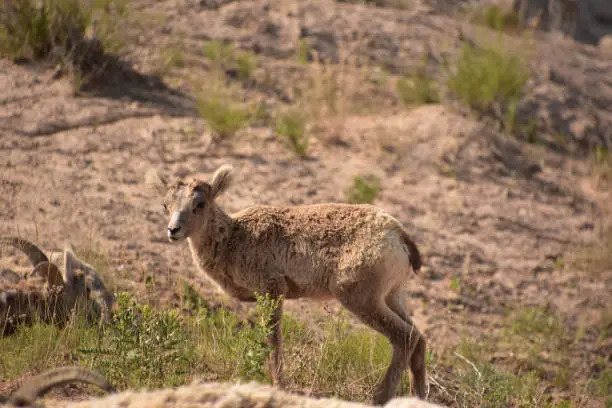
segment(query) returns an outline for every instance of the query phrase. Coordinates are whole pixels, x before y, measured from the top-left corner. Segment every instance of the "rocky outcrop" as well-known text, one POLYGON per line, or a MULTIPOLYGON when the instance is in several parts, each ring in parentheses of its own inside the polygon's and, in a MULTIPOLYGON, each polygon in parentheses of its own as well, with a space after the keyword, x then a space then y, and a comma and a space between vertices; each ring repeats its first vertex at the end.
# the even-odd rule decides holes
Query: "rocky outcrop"
POLYGON ((591 44, 597 44, 603 37, 612 33, 612 8, 610 0, 514 0, 513 8, 519 14, 521 21, 525 22, 538 16, 537 28, 547 31, 561 31, 580 42, 591 44))

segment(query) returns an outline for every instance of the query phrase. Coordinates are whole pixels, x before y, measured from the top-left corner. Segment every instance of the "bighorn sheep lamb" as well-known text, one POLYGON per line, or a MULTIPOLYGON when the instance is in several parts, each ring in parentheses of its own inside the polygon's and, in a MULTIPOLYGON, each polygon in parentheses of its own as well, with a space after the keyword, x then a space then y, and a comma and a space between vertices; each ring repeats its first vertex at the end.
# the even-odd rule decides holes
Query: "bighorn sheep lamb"
MULTIPOLYGON (((411 387, 422 400, 426 396, 425 340, 412 321, 405 306, 404 298, 407 294, 402 286, 411 267, 415 273, 421 268, 421 257, 418 249, 398 220, 375 206, 333 203, 287 207, 256 205, 229 216, 214 200, 230 186, 232 177, 232 166, 224 165, 217 169, 210 184, 197 178, 187 183, 178 178, 170 183, 153 168, 146 172, 145 181, 164 195, 163 205, 169 218, 167 235, 170 242, 187 240, 195 263, 200 270, 207 274, 232 296, 242 301, 255 301, 254 292, 290 299, 301 298, 335 298, 362 321, 388 338, 393 346, 392 358, 384 378, 375 390, 374 403, 383 404, 394 396, 402 374, 409 365, 411 372, 411 387)), ((274 327, 270 340, 275 348, 269 361, 273 383, 282 386, 282 342, 280 324, 282 313, 282 299, 271 322, 274 327)))
POLYGON ((43 321, 63 324, 75 308, 88 311, 91 320, 109 319, 111 310, 114 304, 114 297, 107 290, 102 280, 94 268, 78 259, 70 249, 64 249, 64 269, 62 273, 57 265, 49 261, 47 257, 37 246, 22 238, 14 237, 0 237, 0 247, 10 245, 25 253, 33 267, 30 273, 23 278, 11 270, 5 269, 0 277, 0 334, 10 334, 18 324, 30 321, 37 314, 43 321))
POLYGON ((78 381, 94 385, 109 393, 116 393, 114 387, 101 375, 93 371, 83 367, 73 366, 65 366, 49 370, 27 380, 27 382, 12 395, 8 396, 4 396, 0 395, 0 405, 5 405, 17 407, 33 406, 37 399, 41 397, 53 387, 78 381))

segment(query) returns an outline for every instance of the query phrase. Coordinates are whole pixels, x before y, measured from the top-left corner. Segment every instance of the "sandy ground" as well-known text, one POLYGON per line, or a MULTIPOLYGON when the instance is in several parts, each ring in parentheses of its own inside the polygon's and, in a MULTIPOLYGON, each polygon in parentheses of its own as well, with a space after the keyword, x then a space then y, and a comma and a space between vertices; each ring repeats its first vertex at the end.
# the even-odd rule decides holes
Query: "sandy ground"
MULTIPOLYGON (((196 271, 186 244, 168 244, 160 198, 149 192, 143 182, 145 171, 151 166, 170 176, 209 178, 219 165, 230 162, 236 170, 235 184, 219 201, 230 212, 252 204, 287 205, 344 201, 344 191, 356 174, 375 174, 382 179, 382 189, 374 203, 400 219, 423 251, 424 269, 409 279, 410 306, 416 323, 435 350, 456 345, 465 329, 478 336, 498 327, 507 307, 549 304, 572 325, 596 326, 603 312, 610 309, 611 271, 595 274, 560 266, 584 245, 601 240, 609 194, 596 186, 585 161, 544 146, 519 143, 445 105, 429 105, 407 111, 385 96, 390 109, 374 114, 348 114, 321 124, 306 159, 298 160, 268 126, 251 126, 226 144, 217 143, 196 110, 187 79, 198 75, 197 51, 209 37, 231 39, 245 48, 259 50, 260 70, 279 73, 277 87, 250 87, 245 93, 279 103, 284 82, 301 69, 290 61, 304 26, 312 33, 334 19, 338 38, 356 27, 371 35, 369 46, 360 51, 398 71, 413 66, 416 56, 443 37, 449 45, 456 41, 459 25, 424 11, 396 12, 348 5, 280 2, 264 11, 266 2, 235 2, 213 11, 188 2, 142 2, 142 9, 165 15, 164 22, 151 29, 151 36, 162 45, 179 36, 188 62, 163 84, 131 71, 118 78, 115 85, 75 95, 67 79, 54 80, 53 71, 0 59, 0 234, 20 234, 49 250, 60 250, 65 242, 82 248, 92 245, 105 256, 104 275, 119 286, 164 303, 176 301, 180 278, 189 280, 205 297, 216 297, 215 288, 196 271), (261 34, 267 20, 278 28, 274 37, 261 34), (459 292, 451 288, 451 281, 460 276, 463 285, 459 292), (144 288, 146 276, 154 277, 154 287, 144 288), (317 20, 326 5, 332 10, 317 20)), ((537 75, 528 98, 551 131, 566 125, 572 136, 588 135, 611 128, 589 126, 588 119, 609 120, 611 64, 590 48, 561 43, 557 54, 537 52, 537 75), (608 83, 571 74, 590 70, 608 83), (592 111, 577 105, 583 98, 590 98, 592 111), (564 56, 571 55, 572 61, 558 63, 564 56)), ((149 37, 133 35, 138 41, 127 56, 140 73, 153 70, 159 49, 149 37)), ((336 302, 288 301, 288 310, 314 322, 339 309, 336 302)), ((610 351, 590 346, 588 330, 585 347, 575 358, 584 360, 582 376, 589 377, 590 363, 610 351)), ((24 263, 23 257, 6 249, 2 263, 24 263)), ((334 41, 327 47, 322 39, 320 49, 334 57, 334 41)))

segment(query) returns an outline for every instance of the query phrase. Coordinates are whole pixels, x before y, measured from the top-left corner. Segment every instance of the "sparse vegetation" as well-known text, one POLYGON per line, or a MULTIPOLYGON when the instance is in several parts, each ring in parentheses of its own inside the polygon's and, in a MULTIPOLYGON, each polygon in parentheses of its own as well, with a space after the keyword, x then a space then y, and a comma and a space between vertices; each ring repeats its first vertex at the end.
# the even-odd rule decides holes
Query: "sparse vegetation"
POLYGON ((103 373, 113 384, 139 388, 144 386, 152 388, 168 385, 174 386, 185 383, 195 356, 192 343, 188 340, 188 334, 184 327, 178 310, 155 311, 148 305, 135 302, 128 293, 124 292, 117 296, 118 310, 115 312, 111 323, 105 327, 103 343, 97 348, 83 348, 78 350, 90 358, 89 365, 103 373))
POLYGON ((285 139, 289 147, 300 157, 306 156, 309 143, 308 137, 306 134, 306 120, 299 112, 291 111, 280 115, 277 120, 276 133, 285 139))
POLYGON ((10 0, 5 2, 1 8, 0 27, 0 56, 16 59, 46 60, 54 64, 61 63, 77 75, 82 77, 102 68, 104 51, 117 52, 121 45, 120 28, 128 10, 127 3, 123 0, 100 0, 89 2, 82 0, 44 0, 40 2, 32 0, 10 0))
POLYGON ((245 80, 251 77, 256 67, 256 63, 254 55, 252 53, 244 51, 236 52, 235 62, 238 75, 239 79, 245 80))
POLYGON ((540 381, 531 371, 517 375, 499 368, 488 362, 479 349, 480 344, 465 339, 460 345, 451 364, 455 367, 454 372, 456 376, 456 398, 460 399, 460 406, 473 406, 486 407, 509 406, 526 407, 538 405, 540 381))
POLYGON ((589 273, 598 275, 606 272, 612 270, 612 226, 608 226, 604 229, 602 239, 582 248, 581 250, 576 252, 572 261, 572 265, 581 269, 589 273))
MULTIPOLYGON (((270 318, 275 302, 268 296, 257 296, 257 303, 243 303, 235 311, 201 295, 177 275, 192 274, 177 259, 190 251, 184 245, 174 254, 163 254, 159 237, 144 236, 154 228, 163 236, 166 227, 149 208, 133 209, 149 201, 129 193, 138 171, 158 160, 168 173, 205 172, 228 155, 245 170, 251 189, 231 202, 232 211, 246 203, 319 202, 337 193, 338 177, 330 177, 329 161, 347 160, 343 170, 363 169, 339 188, 345 202, 381 205, 412 225, 417 240, 424 244, 424 274, 412 275, 406 303, 416 322, 426 322, 429 401, 453 407, 612 408, 612 371, 608 354, 612 333, 612 311, 606 303, 612 268, 612 233, 606 201, 612 188, 612 152, 606 149, 605 85, 592 92, 608 69, 596 48, 585 49, 571 42, 535 37, 543 67, 533 81, 522 52, 527 49, 519 35, 518 16, 497 5, 470 10, 460 29, 480 31, 458 51, 457 27, 451 18, 434 17, 414 0, 336 0, 344 5, 307 2, 289 17, 256 2, 241 2, 216 10, 186 3, 178 7, 139 4, 130 12, 130 0, 4 0, 0 4, 0 82, 8 85, 0 93, 0 104, 5 110, 1 141, 8 158, 0 166, 0 211, 5 230, 49 227, 50 219, 61 224, 42 235, 41 241, 56 249, 64 238, 79 240, 83 224, 98 229, 105 239, 76 246, 73 252, 99 272, 109 289, 123 290, 112 321, 93 328, 82 311, 60 328, 38 321, 0 339, 0 381, 7 390, 24 377, 64 364, 77 364, 98 370, 120 389, 175 386, 199 380, 272 382, 265 363, 272 351, 270 318), (108 76, 110 83, 79 99, 64 95, 63 73, 76 89, 123 51, 142 72, 153 72, 164 80, 124 71, 108 76), (287 188, 271 193, 266 175, 286 170, 300 180, 281 184, 287 188), (406 110, 418 105, 448 103, 454 98, 477 117, 459 117, 453 106, 422 106, 416 116, 406 110), (211 153, 201 139, 203 121, 214 136, 213 145, 224 140, 234 145, 211 153), (416 52, 425 48, 436 60, 406 74, 416 52), (144 30, 125 22, 148 9, 158 13, 156 20, 140 15, 151 26, 144 30), (523 155, 544 170, 533 177, 522 177, 523 155), (513 143, 492 143, 499 130, 518 139, 520 151, 513 152, 513 143), (576 146, 594 146, 587 161, 573 155, 576 146), (214 17, 216 30, 185 23, 214 17), (438 74, 439 61, 455 58, 445 78, 438 74), (381 192, 382 180, 383 175, 400 193, 381 192), (537 119, 525 118, 525 92, 537 119), (270 143, 270 131, 290 150, 278 155, 279 142, 270 143), (414 13, 378 10, 373 7, 414 8, 414 13), (507 40, 488 46, 474 45, 489 37, 507 40), (300 183, 304 198, 286 189, 300 183), (139 228, 125 225, 135 213, 139 228), (31 169, 36 169, 40 181, 31 182, 31 169), (74 230, 72 237, 48 236, 74 230), (117 171, 127 159, 129 172, 117 171), (549 298, 553 307, 540 306, 549 298)), ((351 313, 329 311, 336 305, 289 301, 282 319, 285 376, 290 390, 369 403, 394 350, 385 336, 356 324, 351 313)), ((397 395, 412 393, 406 370, 397 395)))
POLYGON ((372 203, 380 190, 380 181, 377 176, 369 175, 367 176, 354 176, 353 183, 345 192, 346 200, 347 203, 372 203))
POLYGON ((251 116, 250 112, 245 108, 219 95, 212 94, 207 96, 203 97, 198 100, 198 109, 201 115, 216 135, 222 139, 230 137, 234 135, 241 129, 247 125, 251 116))
POLYGON ((298 44, 298 46, 296 52, 296 58, 298 62, 302 64, 306 64, 309 62, 310 58, 310 46, 307 40, 305 39, 301 39, 298 44))
POLYGON ((522 95, 523 88, 529 78, 529 74, 522 60, 517 55, 506 55, 492 47, 478 48, 466 44, 463 48, 455 71, 451 73, 448 83, 450 90, 463 102, 475 111, 481 114, 492 114, 503 123, 507 129, 513 127, 516 119, 515 114, 516 107, 522 95))
MULTIPOLYGON (((259 295, 252 323, 241 321, 235 314, 224 308, 213 309, 205 307, 196 292, 189 290, 190 306, 184 312, 174 309, 161 311, 136 301, 126 292, 118 296, 118 308, 110 325, 104 327, 99 337, 96 329, 80 324, 78 319, 61 330, 51 326, 38 324, 31 327, 22 327, 12 337, 0 339, 0 379, 6 381, 25 372, 37 372, 62 364, 63 359, 70 358, 103 374, 118 389, 147 387, 152 388, 185 384, 195 375, 205 375, 224 380, 242 379, 269 382, 269 377, 264 371, 264 363, 271 346, 264 340, 270 330, 269 321, 276 304, 270 296, 259 295)), ((310 387, 346 398, 364 401, 370 399, 371 387, 379 380, 391 354, 391 347, 385 337, 367 329, 354 330, 343 316, 331 320, 324 330, 322 346, 314 340, 315 334, 302 323, 289 316, 284 316, 283 327, 287 354, 301 357, 285 359, 294 385, 310 387)), ((401 387, 406 393, 407 381, 401 387)))
POLYGON ((419 73, 412 76, 406 76, 397 80, 397 90, 403 103, 407 105, 427 104, 431 104, 440 102, 440 98, 435 86, 435 82, 424 75, 419 73))
POLYGON ((430 78, 427 73, 427 54, 425 54, 423 65, 414 74, 405 76, 399 79, 398 79, 396 87, 401 100, 406 105, 415 105, 439 103, 441 99, 435 81, 430 78))
POLYGON ((212 40, 206 43, 203 52, 205 57, 215 64, 216 68, 220 69, 226 72, 235 71, 238 79, 245 80, 251 77, 256 67, 256 57, 249 51, 235 50, 232 44, 218 40, 212 40))
POLYGON ((211 40, 206 43, 203 50, 204 56, 208 59, 214 62, 221 63, 225 62, 231 59, 233 55, 233 48, 231 44, 217 40, 211 40))
POLYGON ((475 23, 484 25, 496 31, 507 31, 516 30, 519 25, 519 19, 517 14, 511 11, 507 11, 501 8, 497 5, 485 6, 483 11, 480 7, 475 13, 472 20, 475 23))

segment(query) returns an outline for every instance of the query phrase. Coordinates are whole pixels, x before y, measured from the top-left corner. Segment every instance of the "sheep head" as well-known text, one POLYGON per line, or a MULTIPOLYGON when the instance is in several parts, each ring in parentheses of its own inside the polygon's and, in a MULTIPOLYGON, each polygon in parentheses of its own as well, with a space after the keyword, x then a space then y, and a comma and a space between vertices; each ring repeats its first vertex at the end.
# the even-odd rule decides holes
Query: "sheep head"
POLYGON ((210 183, 198 179, 194 179, 187 183, 177 178, 172 182, 168 182, 153 170, 149 170, 145 177, 146 182, 164 194, 163 204, 164 210, 169 217, 167 231, 169 242, 177 242, 193 236, 200 236, 203 230, 212 231, 219 209, 214 200, 228 188, 232 180, 232 167, 228 165, 222 165, 215 172, 210 183))

